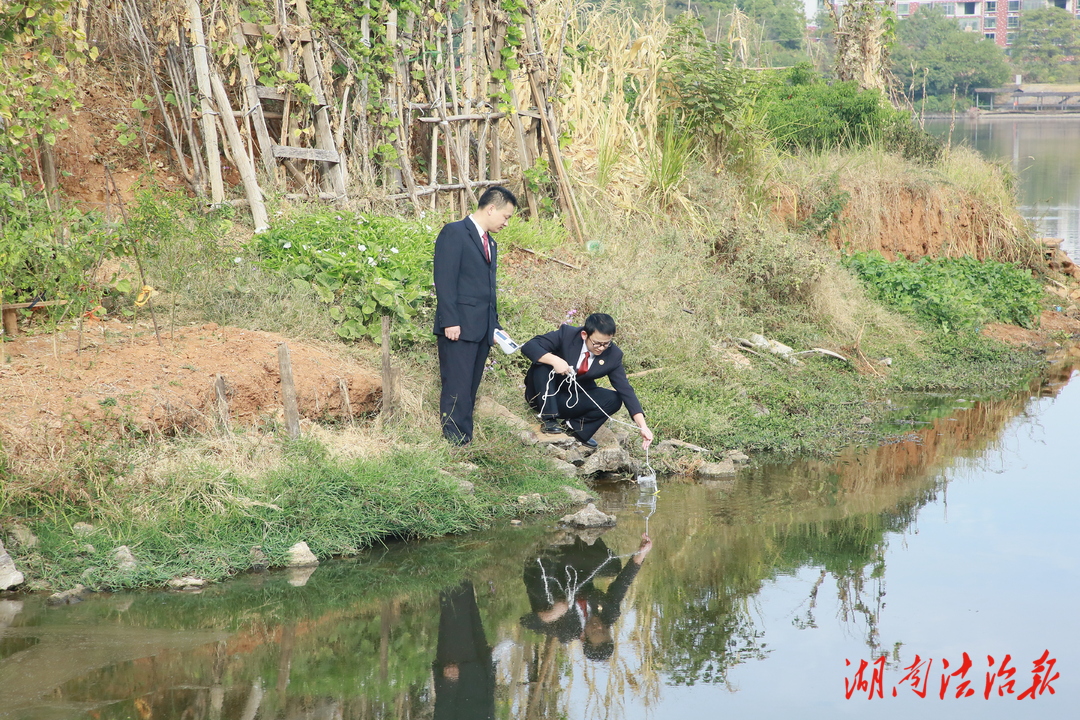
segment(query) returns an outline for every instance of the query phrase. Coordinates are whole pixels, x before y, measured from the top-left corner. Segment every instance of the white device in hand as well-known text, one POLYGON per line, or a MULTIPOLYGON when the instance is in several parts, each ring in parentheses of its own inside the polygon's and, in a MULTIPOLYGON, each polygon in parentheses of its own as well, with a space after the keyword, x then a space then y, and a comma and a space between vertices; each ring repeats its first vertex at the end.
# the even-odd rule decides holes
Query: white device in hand
POLYGON ((494 340, 504 353, 508 355, 518 350, 520 347, 506 332, 500 329, 495 329, 494 334, 494 340))

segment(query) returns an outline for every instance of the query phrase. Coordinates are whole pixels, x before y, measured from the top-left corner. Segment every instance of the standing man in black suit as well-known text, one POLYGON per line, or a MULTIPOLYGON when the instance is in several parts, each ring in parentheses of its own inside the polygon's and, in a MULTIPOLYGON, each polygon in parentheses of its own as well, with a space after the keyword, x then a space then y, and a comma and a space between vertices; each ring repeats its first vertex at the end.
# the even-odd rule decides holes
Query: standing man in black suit
POLYGON ((583 327, 576 327, 566 324, 554 331, 535 337, 522 347, 522 353, 533 362, 526 376, 526 400, 540 416, 544 433, 559 433, 558 419, 564 419, 570 432, 585 445, 596 448, 597 443, 592 437, 605 421, 624 405, 638 427, 645 449, 652 443, 653 434, 646 424, 640 403, 626 376, 622 363, 623 353, 613 342, 617 326, 609 314, 595 313, 588 316, 583 327), (614 389, 597 387, 595 380, 607 376, 614 389), (581 393, 561 376, 575 375, 581 393))
POLYGON ((492 186, 480 198, 477 211, 462 220, 445 225, 436 240, 434 254, 434 279, 437 302, 433 332, 437 337, 441 382, 440 411, 443 434, 453 445, 465 445, 471 441, 473 432, 473 407, 486 360, 497 328, 501 329, 497 313, 496 286, 497 247, 492 236, 507 225, 517 206, 517 200, 513 193, 501 186, 492 186))

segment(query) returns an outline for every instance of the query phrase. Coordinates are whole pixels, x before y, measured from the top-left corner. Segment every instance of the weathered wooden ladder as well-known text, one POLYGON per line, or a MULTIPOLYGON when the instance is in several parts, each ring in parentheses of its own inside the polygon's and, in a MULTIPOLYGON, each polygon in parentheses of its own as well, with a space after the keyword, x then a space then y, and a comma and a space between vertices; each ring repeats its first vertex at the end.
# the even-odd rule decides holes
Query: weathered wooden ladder
POLYGON ((245 108, 240 114, 251 118, 258 141, 262 163, 269 178, 276 183, 278 160, 294 178, 306 185, 306 179, 296 166, 293 160, 306 160, 320 163, 325 191, 321 196, 339 200, 346 197, 345 173, 343 159, 337 147, 328 115, 330 108, 324 88, 320 68, 316 58, 306 0, 296 0, 296 12, 301 25, 289 25, 286 17, 281 24, 264 26, 239 22, 234 25, 233 40, 239 49, 238 62, 244 89, 245 108), (244 51, 247 36, 262 37, 267 35, 279 38, 287 67, 293 65, 292 42, 299 42, 303 67, 301 75, 312 90, 316 148, 289 145, 289 110, 292 99, 290 91, 280 92, 274 88, 259 85, 250 60, 244 51), (271 139, 266 118, 281 118, 282 127, 278 143, 271 139), (263 108, 263 100, 278 101, 283 104, 282 112, 269 112, 263 108))

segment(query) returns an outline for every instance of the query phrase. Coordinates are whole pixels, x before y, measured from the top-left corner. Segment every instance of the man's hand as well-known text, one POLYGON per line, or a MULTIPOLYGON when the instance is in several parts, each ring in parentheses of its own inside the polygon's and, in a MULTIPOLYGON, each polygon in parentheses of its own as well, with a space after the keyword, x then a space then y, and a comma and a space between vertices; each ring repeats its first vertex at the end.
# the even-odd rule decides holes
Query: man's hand
POLYGON ((632 559, 639 565, 641 565, 645 558, 652 548, 652 541, 648 534, 643 533, 641 542, 638 549, 632 559))
POLYGON ((642 446, 645 450, 650 446, 654 439, 654 435, 645 422, 643 415, 639 413, 633 416, 633 419, 639 428, 639 432, 643 440, 642 446))
POLYGON ((444 329, 444 335, 448 340, 452 341, 456 341, 460 338, 461 330, 460 326, 450 326, 445 328, 444 329))
POLYGON ((539 358, 537 362, 551 366, 556 373, 567 375, 573 372, 573 368, 567 362, 557 355, 553 353, 546 353, 539 358))

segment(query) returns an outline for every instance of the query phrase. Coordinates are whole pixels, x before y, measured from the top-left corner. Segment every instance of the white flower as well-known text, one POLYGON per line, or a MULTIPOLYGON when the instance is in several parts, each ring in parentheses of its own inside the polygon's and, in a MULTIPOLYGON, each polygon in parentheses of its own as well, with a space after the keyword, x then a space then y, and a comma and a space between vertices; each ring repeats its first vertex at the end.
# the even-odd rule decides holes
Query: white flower
POLYGON ((396 248, 392 247, 391 250, 391 252, 395 254, 399 253, 399 250, 396 248))
POLYGON ((283 246, 284 249, 290 249, 292 246, 291 242, 286 242, 283 246))
POLYGON ((373 267, 377 265, 377 263, 374 257, 369 256, 367 260, 369 265, 373 267))
POLYGON ((366 245, 362 244, 357 245, 359 251, 363 252, 367 250, 366 245))
POLYGON ((340 256, 342 257, 346 257, 346 253, 342 251, 343 252, 339 252, 340 256))
POLYGON ((242 259, 241 257, 237 257, 235 258, 234 259, 234 263, 238 264, 242 263, 242 259))

